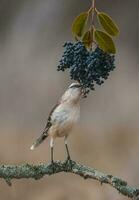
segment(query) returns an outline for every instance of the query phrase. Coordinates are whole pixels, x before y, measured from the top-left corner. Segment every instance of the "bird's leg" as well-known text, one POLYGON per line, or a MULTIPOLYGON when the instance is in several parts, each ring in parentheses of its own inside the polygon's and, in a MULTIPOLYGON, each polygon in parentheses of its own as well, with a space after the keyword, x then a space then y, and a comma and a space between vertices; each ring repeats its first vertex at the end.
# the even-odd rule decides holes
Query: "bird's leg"
POLYGON ((51 147, 51 163, 53 164, 54 163, 53 156, 53 147, 51 147))
POLYGON ((69 151, 67 143, 67 137, 65 137, 65 144, 67 155, 66 165, 68 168, 68 162, 70 165, 70 169, 72 169, 72 162, 69 151))
POLYGON ((65 145, 67 153, 67 160, 71 160, 70 153, 69 152, 68 145, 66 143, 65 145))
POLYGON ((50 141, 51 155, 51 161, 53 172, 54 174, 55 170, 55 169, 53 157, 53 150, 54 144, 54 140, 55 139, 51 138, 50 141))

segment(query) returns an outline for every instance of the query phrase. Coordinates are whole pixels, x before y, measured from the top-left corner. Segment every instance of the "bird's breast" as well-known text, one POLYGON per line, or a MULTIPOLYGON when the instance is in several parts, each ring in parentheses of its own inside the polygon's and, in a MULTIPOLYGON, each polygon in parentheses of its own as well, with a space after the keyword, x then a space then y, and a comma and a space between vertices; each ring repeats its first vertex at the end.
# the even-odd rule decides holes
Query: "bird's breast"
POLYGON ((59 106, 55 111, 52 116, 51 118, 52 122, 52 126, 50 130, 50 135, 59 136, 57 137, 62 137, 68 135, 71 130, 77 121, 79 117, 80 111, 80 110, 79 106, 59 106))

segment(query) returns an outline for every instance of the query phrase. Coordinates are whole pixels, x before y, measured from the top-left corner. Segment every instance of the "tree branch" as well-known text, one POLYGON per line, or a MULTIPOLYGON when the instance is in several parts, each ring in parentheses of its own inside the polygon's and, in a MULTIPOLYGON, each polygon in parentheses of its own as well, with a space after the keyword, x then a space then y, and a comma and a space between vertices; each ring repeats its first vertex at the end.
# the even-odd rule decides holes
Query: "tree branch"
POLYGON ((50 175, 61 172, 68 172, 73 173, 79 175, 85 179, 90 178, 98 181, 102 184, 103 183, 109 184, 110 185, 116 189, 122 194, 131 198, 135 200, 139 199, 139 189, 135 188, 129 186, 126 181, 125 181, 120 178, 113 176, 112 175, 103 173, 93 168, 90 168, 75 162, 76 161, 71 161, 72 163, 72 169, 69 161, 69 163, 68 163, 60 161, 56 161, 54 164, 54 169, 52 165, 53 164, 41 164, 36 166, 34 165, 26 164, 18 166, 12 165, 0 165, 0 178, 4 178, 8 185, 11 185, 11 180, 14 179, 29 178, 33 178, 36 180, 41 178, 45 175, 50 175))

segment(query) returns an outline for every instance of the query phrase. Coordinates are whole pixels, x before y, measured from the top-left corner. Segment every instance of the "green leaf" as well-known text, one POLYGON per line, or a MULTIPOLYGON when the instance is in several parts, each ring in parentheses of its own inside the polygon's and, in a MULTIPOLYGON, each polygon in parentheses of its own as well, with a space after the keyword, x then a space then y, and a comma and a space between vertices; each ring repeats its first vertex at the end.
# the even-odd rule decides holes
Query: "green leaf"
POLYGON ((88 18, 88 12, 84 12, 82 13, 76 17, 74 21, 73 20, 72 28, 72 32, 74 36, 78 37, 82 37, 84 33, 85 26, 87 22, 88 18))
POLYGON ((90 30, 86 32, 85 31, 84 37, 83 35, 82 41, 86 47, 86 48, 90 48, 92 45, 93 39, 93 35, 92 35, 90 30))
POLYGON ((107 33, 113 36, 117 36, 119 34, 119 30, 117 25, 115 23, 112 18, 105 13, 101 12, 99 12, 97 13, 98 19, 99 21, 102 26, 107 33))
POLYGON ((95 30, 94 34, 95 38, 96 41, 99 47, 104 51, 108 53, 110 53, 115 54, 116 52, 115 44, 114 43, 112 39, 108 34, 104 32, 99 30, 95 30))

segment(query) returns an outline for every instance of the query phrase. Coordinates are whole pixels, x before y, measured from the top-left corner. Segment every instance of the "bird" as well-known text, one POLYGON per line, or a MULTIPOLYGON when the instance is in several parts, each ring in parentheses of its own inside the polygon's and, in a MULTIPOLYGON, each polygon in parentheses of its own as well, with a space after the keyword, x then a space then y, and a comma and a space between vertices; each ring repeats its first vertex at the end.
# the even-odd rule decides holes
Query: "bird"
POLYGON ((51 111, 47 120, 47 122, 43 132, 42 133, 31 146, 30 149, 33 150, 38 146, 49 136, 50 138, 51 158, 51 163, 54 164, 53 154, 54 142, 57 137, 64 137, 64 141, 66 149, 67 155, 67 161, 71 161, 70 152, 69 154, 68 144, 67 140, 69 135, 70 135, 71 131, 77 122, 80 116, 80 100, 82 96, 83 90, 83 89, 80 83, 79 82, 75 82, 71 84, 70 85, 59 100, 57 104, 55 105, 51 111))

